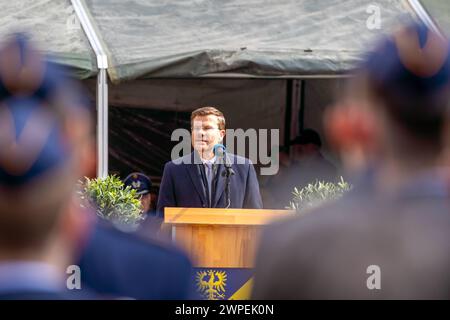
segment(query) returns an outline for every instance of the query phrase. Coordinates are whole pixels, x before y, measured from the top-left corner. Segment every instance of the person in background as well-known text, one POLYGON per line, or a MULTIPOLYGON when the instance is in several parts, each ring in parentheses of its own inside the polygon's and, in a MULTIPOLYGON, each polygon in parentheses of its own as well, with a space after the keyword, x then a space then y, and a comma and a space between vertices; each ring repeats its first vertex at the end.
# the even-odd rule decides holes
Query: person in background
POLYGON ((286 153, 280 153, 280 172, 273 178, 269 187, 270 188, 274 205, 271 205, 276 208, 284 208, 288 206, 293 197, 294 188, 301 189, 309 184, 313 184, 317 181, 334 182, 338 182, 338 171, 336 167, 322 155, 321 150, 322 142, 318 133, 311 129, 305 129, 295 139, 290 142, 292 155, 287 165, 283 166, 283 162, 286 163, 285 157, 286 153))
MULTIPOLYGON (((284 194, 280 193, 279 187, 285 180, 289 178, 291 162, 288 146, 280 146, 277 154, 273 154, 273 157, 278 157, 278 163, 279 165, 277 174, 271 175, 259 176, 261 193, 265 209, 283 209, 288 206, 291 199, 284 194), (285 196, 284 200, 280 200, 281 196, 285 196)), ((289 195, 293 194, 291 192, 287 191, 289 195)))
POLYGON ((142 173, 135 172, 128 175, 124 180, 124 185, 136 190, 136 193, 140 196, 140 200, 143 208, 143 213, 146 215, 155 215, 156 213, 151 213, 151 193, 150 191, 152 186, 152 182, 149 177, 142 173))
POLYGON ((124 185, 136 190, 136 193, 141 196, 140 200, 143 208, 144 220, 139 223, 139 227, 137 229, 137 234, 142 235, 144 238, 157 239, 164 241, 168 241, 170 236, 168 227, 162 231, 162 225, 163 221, 161 217, 158 216, 155 210, 152 210, 152 195, 150 191, 153 183, 149 177, 142 173, 135 172, 128 175, 124 180, 124 185))

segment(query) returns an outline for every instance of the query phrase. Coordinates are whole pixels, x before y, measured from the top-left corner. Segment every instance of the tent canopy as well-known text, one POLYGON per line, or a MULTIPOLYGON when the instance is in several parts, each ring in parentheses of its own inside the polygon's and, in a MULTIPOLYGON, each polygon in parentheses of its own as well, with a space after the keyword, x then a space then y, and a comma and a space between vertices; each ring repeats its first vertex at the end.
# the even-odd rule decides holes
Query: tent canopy
MULTIPOLYGON (((341 74, 352 68, 376 37, 389 31, 399 20, 399 15, 410 19, 412 11, 405 0, 380 0, 376 2, 368 0, 245 0, 81 0, 108 56, 110 78, 114 83, 140 78, 169 77, 195 77, 199 76, 237 74, 243 76, 266 76, 270 77, 316 75, 322 76, 341 74)), ((26 30, 40 45, 42 50, 51 55, 52 59, 71 68, 79 78, 86 78, 97 74, 96 59, 69 0, 28 0, 16 1, 0 0, 3 14, 0 18, 0 38, 11 32, 26 30)), ((424 0, 435 3, 444 2, 435 0, 424 0)))
POLYGON ((74 72, 75 76, 82 79, 95 75, 97 72, 95 56, 76 16, 69 0, 60 0, 56 1, 48 0, 24 0, 18 1, 0 0, 0 5, 2 12, 0 19, 0 39, 3 39, 13 32, 24 32, 29 35, 31 39, 37 43, 39 49, 50 56, 50 59, 59 64, 67 66, 74 72))
POLYGON ((421 0, 422 5, 427 12, 437 23, 440 29, 447 37, 450 36, 450 2, 447 0, 421 0))
POLYGON ((215 74, 234 73, 257 76, 306 75, 333 75, 348 71, 377 36, 391 30, 392 26, 399 21, 399 16, 411 17, 409 6, 403 0, 379 0, 375 2, 364 0, 322 0, 318 1, 304 0, 189 0, 82 0, 108 54, 110 79, 115 83, 138 78, 155 77, 192 77, 215 74))

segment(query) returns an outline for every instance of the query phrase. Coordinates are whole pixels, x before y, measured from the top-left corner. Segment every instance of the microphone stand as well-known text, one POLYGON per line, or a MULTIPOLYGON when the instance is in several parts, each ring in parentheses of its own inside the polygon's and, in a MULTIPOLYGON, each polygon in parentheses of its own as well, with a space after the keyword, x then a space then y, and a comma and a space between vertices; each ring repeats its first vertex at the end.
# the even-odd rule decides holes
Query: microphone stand
POLYGON ((226 179, 225 193, 227 206, 224 208, 229 208, 231 204, 230 193, 230 177, 235 174, 234 169, 233 171, 231 163, 229 163, 228 158, 226 154, 224 154, 224 166, 226 170, 224 171, 224 175, 226 179))

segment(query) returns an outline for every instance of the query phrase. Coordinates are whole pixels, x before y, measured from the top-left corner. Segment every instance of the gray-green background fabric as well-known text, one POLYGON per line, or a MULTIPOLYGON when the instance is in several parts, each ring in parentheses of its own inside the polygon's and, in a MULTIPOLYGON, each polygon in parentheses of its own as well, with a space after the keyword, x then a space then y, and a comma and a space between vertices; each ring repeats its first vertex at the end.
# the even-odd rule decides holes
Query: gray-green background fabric
POLYGON ((424 8, 428 13, 437 23, 441 30, 445 33, 447 37, 450 36, 450 0, 420 0, 424 8))
POLYGON ((77 18, 69 0, 20 0, 16 1, 8 0, 0 0, 1 15, 0 16, 0 41, 4 39, 13 32, 25 32, 36 42, 40 50, 47 54, 51 55, 51 60, 70 68, 75 76, 82 79, 95 75, 97 72, 95 56, 77 18))
POLYGON ((193 77, 208 74, 233 72, 242 74, 267 76, 319 74, 326 75, 345 72, 352 68, 370 43, 379 35, 390 30, 393 24, 399 21, 399 15, 410 16, 406 2, 401 0, 303 0, 139 0, 83 0, 98 30, 109 56, 109 75, 113 82, 145 77, 193 77), (366 26, 374 14, 369 5, 375 5, 380 14, 380 29, 371 29, 366 26))

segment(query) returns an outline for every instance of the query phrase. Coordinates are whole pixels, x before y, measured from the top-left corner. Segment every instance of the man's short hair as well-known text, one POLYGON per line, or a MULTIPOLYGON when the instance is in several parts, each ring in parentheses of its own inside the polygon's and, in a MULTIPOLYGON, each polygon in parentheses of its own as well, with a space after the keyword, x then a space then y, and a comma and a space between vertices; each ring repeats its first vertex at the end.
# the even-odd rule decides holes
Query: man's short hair
POLYGON ((213 115, 218 117, 218 128, 221 130, 225 130, 225 118, 222 112, 217 109, 217 108, 209 106, 205 106, 207 107, 202 107, 197 109, 192 112, 191 117, 191 127, 193 123, 193 119, 198 116, 204 116, 213 115))
POLYGON ((304 129, 300 134, 299 136, 292 140, 290 144, 293 145, 301 145, 312 144, 321 147, 322 143, 321 139, 319 135, 315 130, 311 129, 304 129))

